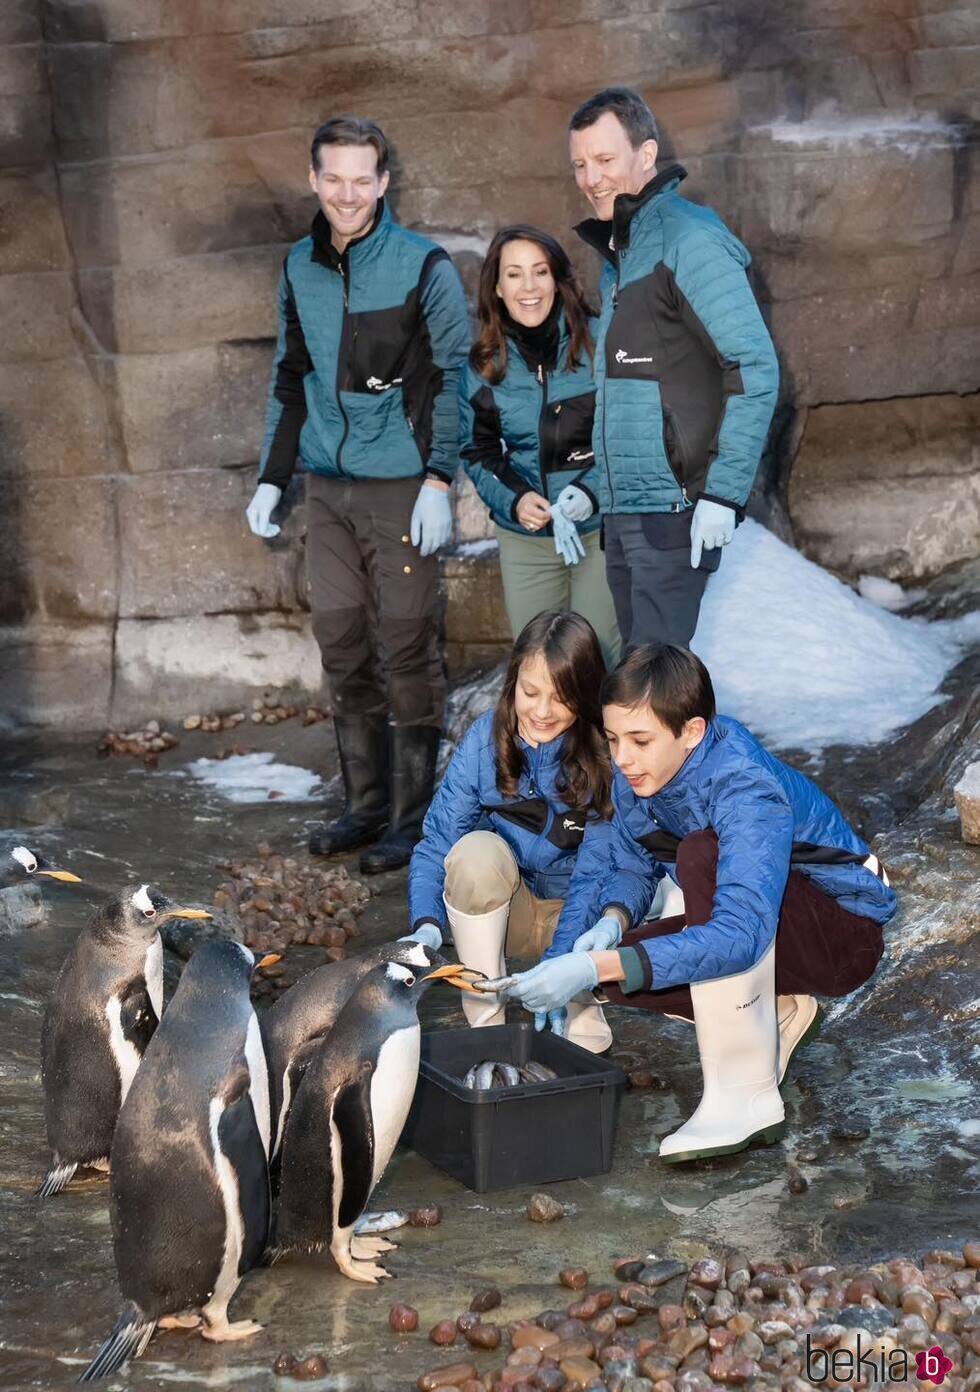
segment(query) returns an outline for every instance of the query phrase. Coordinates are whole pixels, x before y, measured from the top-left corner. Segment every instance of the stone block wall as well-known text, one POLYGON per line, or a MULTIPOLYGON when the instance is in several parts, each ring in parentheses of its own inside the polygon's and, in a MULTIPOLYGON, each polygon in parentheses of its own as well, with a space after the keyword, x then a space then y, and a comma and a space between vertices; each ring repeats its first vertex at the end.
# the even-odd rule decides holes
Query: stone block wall
MULTIPOLYGON (((584 212, 567 168, 565 125, 571 107, 602 83, 627 82, 645 93, 661 121, 664 148, 689 168, 688 195, 715 206, 753 251, 753 279, 784 365, 781 404, 752 507, 820 560, 850 575, 864 569, 917 578, 975 549, 980 236, 976 168, 980 106, 980 13, 962 0, 800 0, 697 0, 307 0, 6 0, 0 14, 0 467, 4 504, 0 548, 0 718, 6 727, 62 722, 84 728, 230 703, 268 684, 315 690, 319 671, 304 612, 300 508, 273 547, 250 537, 241 514, 254 480, 274 330, 274 284, 286 246, 306 231, 313 208, 305 179, 309 133, 326 114, 348 108, 381 120, 397 151, 393 197, 399 218, 444 241, 471 289, 488 236, 504 221, 535 221, 565 240, 590 285, 596 269, 569 229, 584 212)), ((507 635, 492 555, 446 558, 448 654, 457 667, 496 656, 507 635)), ((456 497, 458 542, 487 536, 486 514, 465 483, 456 497)))

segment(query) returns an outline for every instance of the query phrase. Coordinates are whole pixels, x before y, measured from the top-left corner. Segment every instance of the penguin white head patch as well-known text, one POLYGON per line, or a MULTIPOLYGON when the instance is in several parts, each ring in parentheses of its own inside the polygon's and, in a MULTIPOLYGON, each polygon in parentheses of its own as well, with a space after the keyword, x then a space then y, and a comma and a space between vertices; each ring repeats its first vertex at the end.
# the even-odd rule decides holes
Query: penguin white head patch
POLYGON ((152 918, 156 916, 156 909, 151 899, 148 891, 149 887, 147 884, 143 884, 131 897, 131 901, 134 906, 148 918, 152 918))
POLYGON ((405 954, 404 961, 418 967, 428 969, 430 963, 422 944, 418 943, 413 945, 409 951, 405 954))
POLYGON ((37 870, 38 864, 37 859, 28 848, 21 846, 13 847, 12 854, 14 859, 28 874, 32 874, 37 870))
POLYGON ((386 971, 386 976, 390 979, 401 983, 408 987, 414 986, 416 978, 412 971, 407 967, 397 962, 393 961, 388 964, 386 971))
POLYGON ((245 944, 236 941, 235 944, 240 950, 248 961, 250 967, 254 966, 256 959, 254 953, 245 944))

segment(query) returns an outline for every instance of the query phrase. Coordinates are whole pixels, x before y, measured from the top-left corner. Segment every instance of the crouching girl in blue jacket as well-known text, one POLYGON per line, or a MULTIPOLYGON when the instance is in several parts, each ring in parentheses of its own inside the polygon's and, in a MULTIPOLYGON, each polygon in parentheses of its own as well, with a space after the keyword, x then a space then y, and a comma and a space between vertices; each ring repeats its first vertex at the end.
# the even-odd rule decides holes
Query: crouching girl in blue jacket
MULTIPOLYGON (((422 839, 413 852, 409 874, 409 908, 413 934, 437 947, 448 922, 460 961, 496 979, 505 973, 505 955, 539 959, 554 937, 568 937, 568 925, 587 919, 595 887, 579 879, 576 901, 569 897, 569 885, 588 824, 595 854, 609 835, 611 767, 601 727, 600 690, 605 671, 601 649, 591 624, 575 612, 540 613, 523 628, 515 643, 497 706, 474 721, 456 750, 426 815, 422 839)), ((573 1041, 599 1053, 611 1044, 611 1033, 590 989, 569 995, 566 1033, 573 1041)), ((465 996, 462 1003, 471 1026, 495 1025, 504 1021, 504 1004, 498 995, 465 996)))
POLYGON ((569 889, 567 906, 543 964, 515 978, 506 993, 537 1012, 559 1013, 567 1000, 603 981, 609 1001, 694 1019, 703 1075, 703 1097, 691 1120, 660 1143, 660 1158, 672 1162, 737 1151, 754 1141, 774 1142, 783 1133, 784 1113, 779 1087, 791 1055, 820 1023, 815 995, 843 996, 870 979, 883 951, 883 926, 896 913, 896 898, 882 865, 829 798, 811 781, 767 752, 737 720, 717 715, 709 673, 694 653, 670 645, 638 647, 604 682, 602 700, 605 731, 615 766, 612 831, 593 840, 588 829, 569 889), (643 922, 654 888, 665 873, 666 861, 683 892, 684 916, 643 922))

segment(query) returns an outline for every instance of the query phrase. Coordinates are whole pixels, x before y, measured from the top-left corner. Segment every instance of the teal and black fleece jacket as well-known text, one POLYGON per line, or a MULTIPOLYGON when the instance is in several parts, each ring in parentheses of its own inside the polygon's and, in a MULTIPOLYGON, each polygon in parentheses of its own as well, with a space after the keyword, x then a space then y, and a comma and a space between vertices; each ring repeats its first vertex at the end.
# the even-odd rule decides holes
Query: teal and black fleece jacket
MULTIPOLYGON (((593 504, 593 516, 578 525, 580 533, 594 531, 600 523, 595 462, 592 439, 595 392, 591 361, 586 353, 575 369, 567 365, 569 339, 563 315, 556 311, 552 331, 521 331, 518 325, 507 336, 507 360, 503 381, 492 385, 474 368, 471 357, 460 378, 461 455, 467 472, 499 528, 525 533, 516 518, 516 507, 523 494, 534 491, 554 502, 564 487, 573 482, 587 493, 593 504)), ((550 524, 534 535, 552 535, 550 524)))
POLYGON ((617 195, 612 221, 588 220, 575 229, 605 259, 600 284, 602 307, 596 334, 596 405, 594 437, 601 511, 619 514, 682 511, 703 497, 729 506, 741 517, 755 477, 777 398, 779 364, 746 274, 750 255, 711 209, 694 204, 676 191, 686 172, 675 164, 655 176, 637 195, 617 195))
POLYGON ((331 243, 329 223, 319 211, 308 236, 293 245, 285 259, 278 287, 278 334, 258 481, 285 487, 299 459, 304 470, 333 477, 390 479, 429 475, 451 483, 458 461, 458 383, 469 345, 468 318, 461 281, 446 252, 434 242, 395 223, 382 199, 371 230, 339 254, 331 243))

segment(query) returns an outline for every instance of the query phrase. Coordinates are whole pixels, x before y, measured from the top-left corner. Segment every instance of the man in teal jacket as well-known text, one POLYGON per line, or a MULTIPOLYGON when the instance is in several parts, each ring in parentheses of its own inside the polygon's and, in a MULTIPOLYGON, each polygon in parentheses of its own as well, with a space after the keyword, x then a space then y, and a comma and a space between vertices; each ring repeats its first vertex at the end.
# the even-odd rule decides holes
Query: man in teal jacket
POLYGON ((246 512, 252 532, 266 538, 278 534, 271 517, 299 459, 306 473, 307 559, 312 624, 327 675, 346 796, 344 815, 313 833, 310 850, 327 856, 376 841, 361 857, 362 872, 378 872, 407 864, 432 793, 445 694, 444 669, 437 639, 437 551, 452 535, 449 489, 458 460, 458 378, 468 350, 468 322, 461 282, 446 252, 433 242, 396 224, 385 202, 389 154, 385 136, 374 122, 344 115, 327 121, 312 138, 310 184, 320 204, 310 235, 293 245, 284 262, 278 293, 279 331, 257 490, 246 512))
POLYGON ((748 253, 712 210, 690 202, 677 191, 686 173, 677 163, 657 171, 658 135, 654 117, 640 95, 627 88, 605 88, 578 108, 570 121, 570 155, 576 182, 597 215, 575 229, 603 257, 602 300, 595 355, 596 409, 593 443, 599 472, 607 571, 625 647, 660 641, 687 647, 694 632, 707 577, 720 563, 720 548, 730 541, 751 490, 776 400, 778 368, 774 349, 747 279, 748 253))

